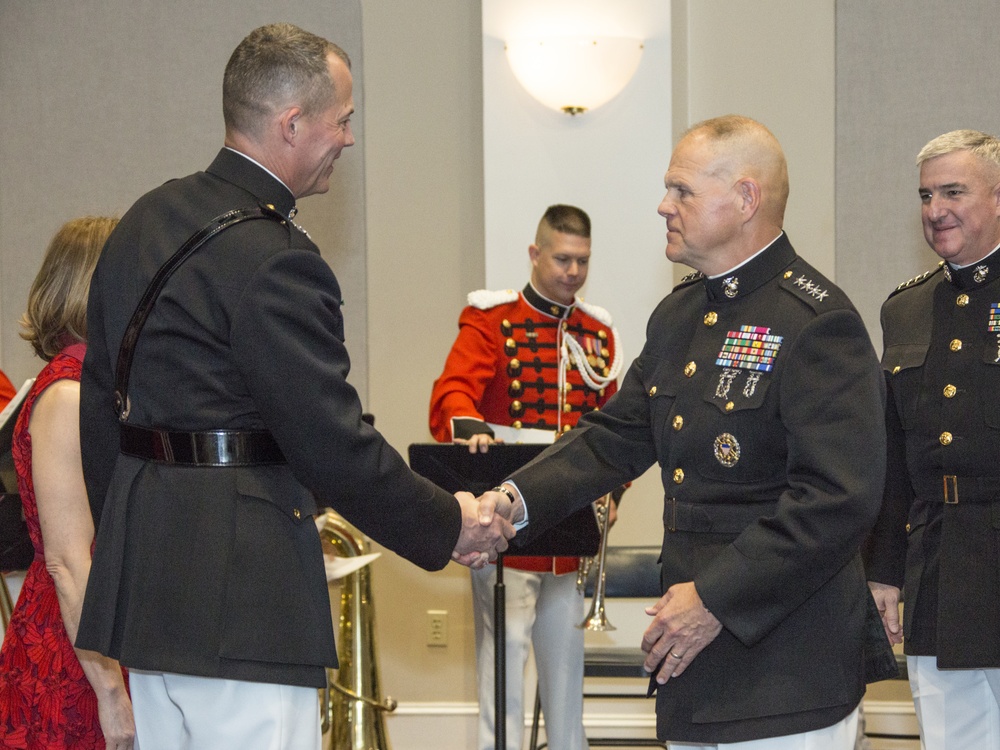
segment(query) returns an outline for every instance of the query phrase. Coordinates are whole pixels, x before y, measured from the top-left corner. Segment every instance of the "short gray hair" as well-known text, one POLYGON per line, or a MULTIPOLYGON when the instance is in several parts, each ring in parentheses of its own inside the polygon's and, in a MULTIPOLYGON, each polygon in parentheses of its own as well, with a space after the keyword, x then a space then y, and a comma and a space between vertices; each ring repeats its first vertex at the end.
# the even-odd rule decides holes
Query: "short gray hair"
POLYGON ((968 151, 988 163, 994 170, 1000 170, 1000 140, 989 134, 979 131, 967 129, 962 129, 949 132, 936 137, 927 143, 921 150, 916 159, 916 163, 919 167, 926 161, 933 158, 958 151, 968 151))
POLYGON ((350 68, 350 58, 340 47, 325 39, 291 24, 277 23, 257 28, 244 38, 231 55, 226 67, 223 84, 223 111, 226 129, 258 137, 266 118, 290 103, 297 103, 307 115, 326 108, 333 101, 334 85, 329 73, 328 58, 332 53, 350 68))

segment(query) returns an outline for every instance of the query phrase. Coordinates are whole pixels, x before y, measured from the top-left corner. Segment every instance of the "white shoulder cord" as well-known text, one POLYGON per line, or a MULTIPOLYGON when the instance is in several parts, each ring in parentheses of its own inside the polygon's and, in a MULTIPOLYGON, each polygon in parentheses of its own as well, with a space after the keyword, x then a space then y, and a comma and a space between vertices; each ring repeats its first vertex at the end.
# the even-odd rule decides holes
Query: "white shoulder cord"
POLYGON ((563 357, 571 355, 585 383, 593 390, 599 390, 617 379, 622 367, 622 354, 618 344, 618 333, 616 328, 612 327, 612 338, 615 348, 613 361, 606 376, 597 373, 587 360, 582 345, 572 336, 566 334, 563 338, 563 357))

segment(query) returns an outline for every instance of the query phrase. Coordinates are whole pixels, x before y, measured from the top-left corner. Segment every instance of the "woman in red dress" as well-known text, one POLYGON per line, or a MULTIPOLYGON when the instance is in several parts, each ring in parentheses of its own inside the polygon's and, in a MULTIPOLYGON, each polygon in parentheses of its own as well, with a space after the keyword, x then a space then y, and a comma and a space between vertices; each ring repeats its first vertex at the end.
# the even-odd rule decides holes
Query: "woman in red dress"
POLYGON ((79 431, 80 374, 86 345, 86 307, 91 276, 104 243, 118 220, 88 217, 67 222, 54 237, 30 292, 27 311, 22 318, 23 336, 47 364, 38 376, 27 397, 15 427, 13 453, 22 503, 35 554, 26 576, 0 651, 0 746, 7 748, 112 748, 116 750, 132 748, 134 727, 125 677, 118 663, 97 653, 73 648, 90 567, 94 529, 81 467, 79 431))

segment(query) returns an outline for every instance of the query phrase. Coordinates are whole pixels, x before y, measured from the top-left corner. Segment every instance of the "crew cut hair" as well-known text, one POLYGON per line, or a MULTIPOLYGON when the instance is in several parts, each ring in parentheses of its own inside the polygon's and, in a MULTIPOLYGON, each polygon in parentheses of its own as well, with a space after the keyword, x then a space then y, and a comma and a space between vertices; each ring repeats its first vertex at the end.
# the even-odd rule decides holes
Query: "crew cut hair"
POLYGON ((587 239, 591 239, 591 220, 586 212, 575 206, 560 204, 548 206, 540 221, 536 235, 536 244, 541 246, 548 234, 545 230, 578 236, 587 239))
POLYGON ((226 66, 223 83, 223 114, 227 132, 234 131, 253 137, 260 137, 268 118, 285 107, 294 104, 301 106, 306 116, 329 107, 335 95, 334 85, 329 73, 328 58, 331 54, 342 60, 350 70, 350 59, 344 50, 327 40, 291 24, 276 23, 257 28, 241 41, 232 54, 226 66))

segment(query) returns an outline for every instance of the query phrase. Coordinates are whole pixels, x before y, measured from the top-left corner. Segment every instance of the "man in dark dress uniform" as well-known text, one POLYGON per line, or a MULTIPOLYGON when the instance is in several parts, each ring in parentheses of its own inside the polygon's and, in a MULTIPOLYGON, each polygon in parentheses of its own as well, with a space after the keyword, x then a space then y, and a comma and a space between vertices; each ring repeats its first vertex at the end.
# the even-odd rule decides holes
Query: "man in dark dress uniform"
POLYGON ((321 544, 313 519, 319 498, 377 541, 426 569, 441 569, 451 559, 482 566, 514 531, 497 513, 490 527, 480 519, 493 514, 465 492, 456 498, 410 472, 399 454, 361 419, 361 403, 346 379, 349 371, 338 282, 307 234, 292 223, 295 199, 327 191, 335 160, 354 141, 350 121, 353 105, 349 59, 339 47, 289 24, 259 27, 240 43, 227 64, 223 87, 226 145, 207 170, 163 185, 140 199, 124 216, 102 254, 92 285, 88 315, 89 345, 82 379, 81 422, 84 472, 99 531, 76 646, 111 655, 130 669, 138 744, 145 750, 187 748, 320 748, 317 688, 325 685, 326 669, 337 663, 321 544), (235 208, 260 214, 214 235, 167 278, 136 341, 129 322, 154 274, 199 230, 235 208), (128 372, 128 349, 134 351, 130 380, 116 384, 116 373, 128 372))
POLYGON ((884 479, 883 381, 863 321, 841 290, 796 254, 782 228, 788 188, 786 163, 778 142, 765 127, 744 117, 728 116, 698 123, 683 135, 671 158, 660 214, 667 220, 667 257, 697 269, 660 303, 649 320, 646 343, 614 397, 501 487, 512 496, 517 520, 525 503, 528 525, 517 537, 529 539, 588 499, 637 476, 656 461, 661 467, 665 496, 661 579, 664 596, 646 611, 654 617, 642 640, 656 693, 657 735, 668 741, 745 750, 853 749, 859 705, 865 686, 864 628, 870 601, 858 548, 877 516, 884 479))
POLYGON ((1000 139, 977 131, 958 130, 934 138, 919 153, 922 222, 926 241, 943 260, 935 269, 901 285, 882 306, 883 368, 888 385, 887 429, 890 449, 883 509, 867 551, 868 577, 892 641, 903 641, 911 686, 925 750, 1000 750, 1000 462, 1000 252, 1000 139), (899 629, 900 588, 905 592, 904 623, 899 629))

